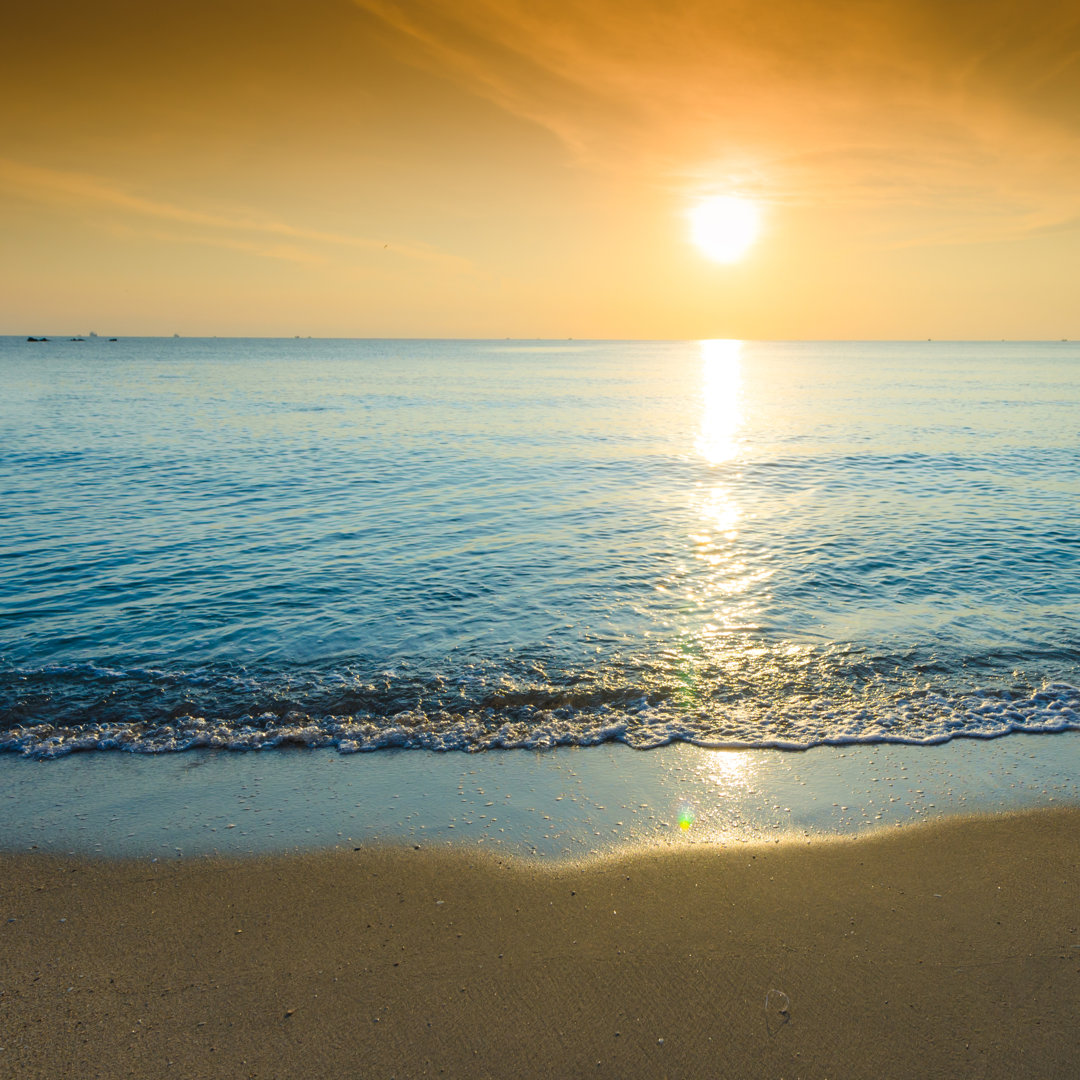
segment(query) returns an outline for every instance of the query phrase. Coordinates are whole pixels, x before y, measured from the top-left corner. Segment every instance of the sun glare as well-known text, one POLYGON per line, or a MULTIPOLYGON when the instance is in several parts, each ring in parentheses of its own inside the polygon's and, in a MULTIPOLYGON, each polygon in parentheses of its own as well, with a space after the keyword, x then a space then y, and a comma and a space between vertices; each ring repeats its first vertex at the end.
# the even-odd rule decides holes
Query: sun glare
POLYGON ((691 235, 694 242, 706 256, 715 261, 727 263, 734 262, 741 258, 758 236, 759 212, 757 206, 749 200, 732 196, 722 196, 709 199, 699 204, 690 211, 691 235))
POLYGON ((742 341, 716 339, 700 341, 703 382, 702 390, 703 410, 700 437, 697 444, 698 451, 712 464, 720 464, 734 458, 738 451, 737 435, 743 419, 740 397, 742 341))

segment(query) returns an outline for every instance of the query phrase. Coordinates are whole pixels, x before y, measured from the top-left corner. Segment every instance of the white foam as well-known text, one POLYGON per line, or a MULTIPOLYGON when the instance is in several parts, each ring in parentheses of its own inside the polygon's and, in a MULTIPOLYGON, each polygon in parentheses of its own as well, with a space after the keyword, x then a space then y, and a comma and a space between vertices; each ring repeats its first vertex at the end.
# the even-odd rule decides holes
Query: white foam
POLYGON ((766 707, 744 704, 725 709, 682 711, 670 704, 650 705, 641 700, 618 709, 605 705, 588 709, 524 709, 505 719, 491 708, 459 712, 407 710, 388 716, 292 716, 284 721, 269 714, 235 720, 186 715, 167 723, 122 723, 77 725, 28 724, 0 734, 0 750, 46 760, 86 750, 122 750, 139 753, 165 753, 201 748, 264 750, 285 746, 332 747, 345 754, 400 747, 440 751, 535 750, 618 742, 643 750, 681 741, 705 748, 806 750, 812 747, 882 743, 933 745, 959 738, 992 739, 1015 733, 1046 733, 1080 730, 1080 688, 1057 681, 1024 696, 982 689, 956 695, 928 692, 883 703, 799 699, 766 707))

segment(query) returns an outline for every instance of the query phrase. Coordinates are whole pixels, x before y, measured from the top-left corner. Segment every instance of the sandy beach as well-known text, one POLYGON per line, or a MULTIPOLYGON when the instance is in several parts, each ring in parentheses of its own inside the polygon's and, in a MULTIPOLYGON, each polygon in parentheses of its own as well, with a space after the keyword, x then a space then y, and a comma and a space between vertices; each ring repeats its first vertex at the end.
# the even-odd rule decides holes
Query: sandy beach
POLYGON ((642 1077, 1067 1077, 1080 1066, 1080 873, 1078 809, 937 821, 859 839, 653 849, 576 865, 527 863, 463 850, 375 849, 247 859, 85 860, 39 855, 4 855, 0 875, 0 1076, 21 1077, 637 1076, 642 1077))

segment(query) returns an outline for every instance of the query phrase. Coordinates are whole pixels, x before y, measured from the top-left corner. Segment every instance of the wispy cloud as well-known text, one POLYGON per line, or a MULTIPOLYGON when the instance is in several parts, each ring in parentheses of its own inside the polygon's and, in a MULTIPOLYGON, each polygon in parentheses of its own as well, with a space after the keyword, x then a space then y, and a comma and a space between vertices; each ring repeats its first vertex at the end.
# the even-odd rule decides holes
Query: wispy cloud
POLYGON ((252 255, 264 259, 277 260, 307 266, 323 266, 330 261, 324 254, 308 246, 276 241, 269 237, 249 239, 239 236, 226 235, 220 232, 206 232, 199 229, 178 229, 145 222, 136 227, 130 220, 100 222, 100 226, 111 236, 149 241, 163 244, 208 247, 252 255))
POLYGON ((466 259, 425 246, 311 229, 242 212, 222 213, 141 196, 105 179, 83 173, 54 169, 0 157, 0 186, 21 197, 40 202, 61 203, 77 210, 109 208, 149 221, 164 221, 211 230, 189 237, 195 242, 249 252, 262 257, 287 259, 300 262, 318 262, 322 259, 310 247, 340 247, 375 252, 392 251, 394 255, 462 270, 472 266, 466 259), (285 240, 292 244, 275 244, 242 239, 245 234, 285 240))
POLYGON ((870 5, 852 0, 774 0, 685 0, 677 5, 651 0, 557 0, 541 5, 519 0, 354 0, 398 36, 403 58, 442 74, 507 111, 551 131, 583 165, 692 191, 732 186, 777 202, 932 209, 942 220, 927 225, 923 239, 936 244, 945 233, 960 242, 1045 229, 1080 212, 1080 109, 1080 9, 1062 0, 1048 0, 1034 11, 1017 0, 955 0, 886 0, 870 5))

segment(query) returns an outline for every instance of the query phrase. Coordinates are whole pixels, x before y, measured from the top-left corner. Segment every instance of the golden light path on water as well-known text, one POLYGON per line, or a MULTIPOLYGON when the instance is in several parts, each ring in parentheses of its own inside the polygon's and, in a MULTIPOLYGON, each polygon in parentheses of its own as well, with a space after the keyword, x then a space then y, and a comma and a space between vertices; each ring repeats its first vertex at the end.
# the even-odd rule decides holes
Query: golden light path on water
POLYGON ((736 437, 743 422, 741 395, 742 342, 737 340, 713 339, 700 342, 702 373, 702 396, 703 406, 700 436, 697 443, 698 452, 712 464, 720 464, 734 457, 738 449, 736 437))
POLYGON ((770 576, 767 568, 750 566, 736 543, 745 511, 738 503, 732 481, 740 479, 733 469, 742 450, 739 434, 744 424, 742 381, 742 342, 735 340, 706 340, 701 342, 701 422, 695 449, 714 468, 714 478, 697 497, 700 526, 690 537, 693 553, 699 564, 691 599, 705 620, 696 630, 699 646, 714 648, 733 633, 753 627, 756 603, 747 595, 752 587, 770 576))
MULTIPOLYGON (((707 669, 712 679, 727 666, 746 663, 745 651, 737 644, 736 635, 753 625, 754 602, 746 595, 753 585, 768 576, 768 571, 747 565, 736 544, 743 513, 728 478, 740 452, 740 433, 744 423, 742 383, 743 345, 740 340, 701 340, 701 420, 695 450, 714 470, 716 478, 698 495, 700 528, 690 536, 694 556, 700 564, 691 601, 704 618, 685 638, 680 666, 686 692, 683 703, 692 708, 697 700, 709 700, 708 688, 700 685, 707 669)), ((674 809, 680 832, 692 840, 722 840, 737 830, 737 823, 726 819, 725 806, 740 805, 753 782, 754 756, 736 752, 701 749, 694 751, 697 796, 674 809)))

